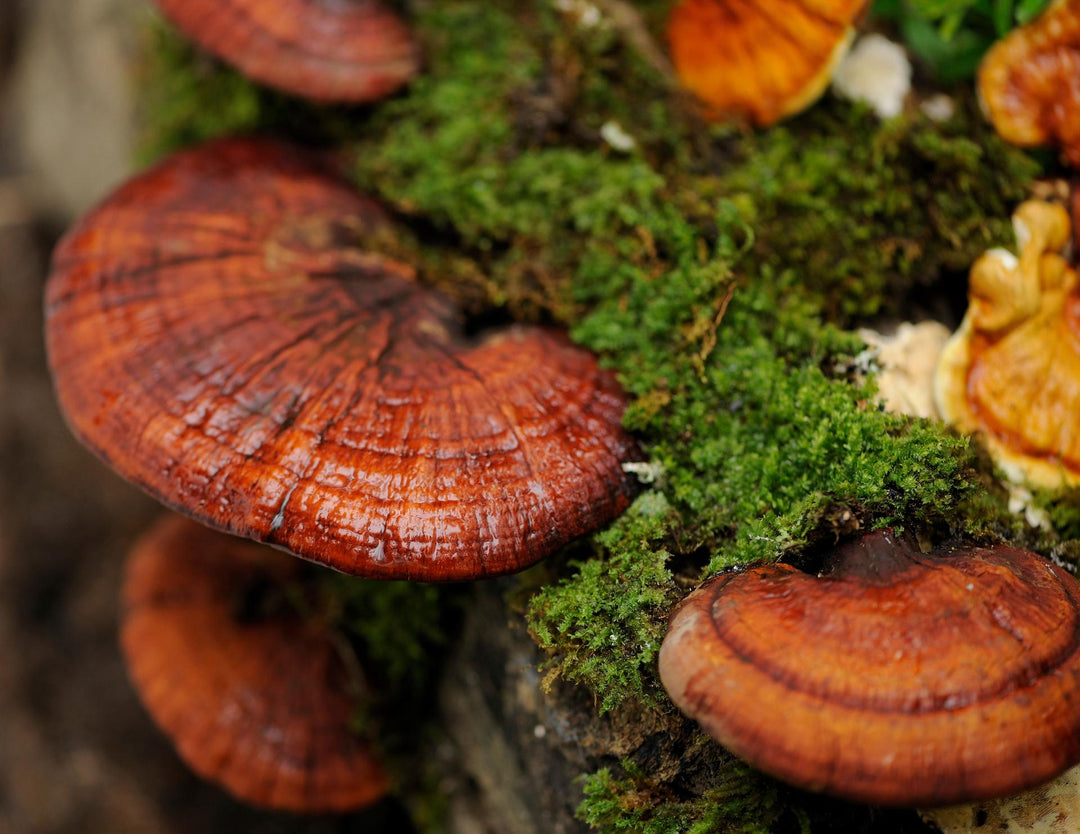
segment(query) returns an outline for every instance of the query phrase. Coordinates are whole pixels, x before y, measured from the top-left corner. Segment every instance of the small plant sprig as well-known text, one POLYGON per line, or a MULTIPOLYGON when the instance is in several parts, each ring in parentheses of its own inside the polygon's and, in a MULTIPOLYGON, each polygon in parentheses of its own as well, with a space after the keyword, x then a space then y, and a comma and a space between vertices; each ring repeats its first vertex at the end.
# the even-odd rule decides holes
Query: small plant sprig
POLYGON ((876 0, 872 9, 875 16, 895 22, 907 44, 918 57, 943 81, 963 80, 974 75, 981 57, 994 41, 1002 37, 1012 29, 1031 21, 1050 4, 1051 0, 876 0))

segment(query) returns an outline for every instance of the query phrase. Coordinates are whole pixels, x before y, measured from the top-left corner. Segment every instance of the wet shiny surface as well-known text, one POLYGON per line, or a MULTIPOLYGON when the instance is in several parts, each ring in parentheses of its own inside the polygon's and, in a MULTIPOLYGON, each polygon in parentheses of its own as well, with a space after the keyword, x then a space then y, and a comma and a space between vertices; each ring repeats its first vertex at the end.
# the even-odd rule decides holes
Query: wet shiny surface
POLYGON ((176 155, 122 188, 73 228, 57 248, 47 292, 47 343, 60 401, 75 432, 115 469, 167 504, 218 528, 275 544, 346 572, 375 577, 445 580, 502 574, 523 568, 611 519, 629 503, 633 485, 620 466, 638 451, 620 425, 624 401, 613 378, 557 331, 514 326, 476 340, 466 338, 448 301, 415 283, 412 268, 355 245, 388 229, 380 210, 285 145, 253 140, 227 140, 176 155))
POLYGON ((938 805, 1011 793, 1049 779, 1080 759, 1080 612, 1080 584, 1064 570, 1029 552, 1006 547, 925 554, 885 531, 853 541, 826 559, 825 573, 814 577, 783 563, 715 577, 690 596, 673 616, 660 656, 660 674, 673 700, 721 743, 762 770, 799 786, 873 804, 938 805))

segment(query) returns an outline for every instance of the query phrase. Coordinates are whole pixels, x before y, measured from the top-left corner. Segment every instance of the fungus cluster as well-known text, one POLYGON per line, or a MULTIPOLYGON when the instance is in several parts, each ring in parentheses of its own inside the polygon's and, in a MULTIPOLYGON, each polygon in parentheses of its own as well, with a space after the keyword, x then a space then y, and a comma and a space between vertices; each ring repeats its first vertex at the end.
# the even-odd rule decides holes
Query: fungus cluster
MULTIPOLYGON (((934 386, 940 415, 964 433, 979 433, 1008 478, 1050 488, 1080 483, 1080 425, 1075 418, 1080 398, 1080 350, 1077 343, 1077 274, 1065 256, 1073 236, 1072 221, 1062 205, 1032 200, 1018 207, 1012 218, 1021 255, 998 249, 986 253, 971 267, 968 310, 962 324, 942 354, 934 386)), ((1076 82, 1080 68, 1080 4, 1074 0, 1056 0, 1042 15, 999 41, 985 56, 979 69, 978 93, 986 113, 1002 137, 1021 146, 1056 145, 1067 165, 1080 164, 1080 94, 1076 82)))
MULTIPOLYGON (((463 580, 520 570, 610 519, 629 503, 633 483, 621 464, 637 455, 635 443, 620 425, 624 401, 612 375, 554 329, 513 326, 471 338, 448 299, 420 285, 414 269, 369 247, 392 228, 380 208, 336 179, 305 151, 268 139, 226 138, 176 154, 123 186, 73 227, 57 247, 46 293, 47 345, 58 399, 74 432, 112 467, 165 503, 214 528, 266 542, 342 571, 380 579, 463 580)), ((132 558, 126 586, 123 644, 133 679, 149 710, 194 769, 250 803, 296 810, 341 810, 367 804, 385 791, 386 779, 347 728, 351 701, 327 634, 296 619, 238 620, 236 601, 253 582, 289 574, 238 541, 184 521, 172 521, 151 533, 132 558)))
MULTIPOLYGON (((306 151, 265 139, 229 138, 178 153, 126 184, 76 225, 58 246, 47 291, 47 342, 58 395, 75 434, 118 471, 160 500, 211 527, 262 541, 345 572, 380 579, 458 580, 518 571, 615 517, 634 490, 623 464, 640 453, 620 424, 625 403, 613 377, 553 329, 516 326, 472 336, 448 299, 422 286, 415 268, 378 250, 393 225, 378 206, 340 181, 306 151)), ((727 746, 762 769, 802 786, 876 804, 937 804, 1011 791, 1042 781, 1080 758, 1076 649, 1080 587, 1064 570, 1008 546, 923 553, 909 540, 881 532, 847 544, 814 577, 785 564, 726 574, 703 585, 676 611, 660 657, 660 675, 676 703, 727 746)), ((388 785, 366 742, 346 730, 353 703, 347 674, 326 631, 247 592, 288 583, 294 565, 188 521, 171 520, 154 529, 133 554, 124 591, 123 648, 148 708, 193 767, 247 801, 287 809, 339 810, 373 802, 388 785), (144 648, 166 644, 171 663, 144 648), (258 724, 255 737, 231 734, 258 724)), ((245 0, 216 4, 159 0, 178 27, 258 81, 321 101, 368 101, 399 88, 418 69, 420 53, 403 23, 379 3, 294 0, 276 6, 245 0)), ((680 77, 719 116, 737 115, 763 126, 805 107, 820 94, 867 4, 862 0, 770 4, 764 0, 681 0, 672 12, 668 36, 680 77)), ((1032 207, 1018 289, 1001 290, 1007 257, 986 268, 971 326, 988 350, 1034 356, 1030 344, 1071 328, 1073 273, 1063 261, 1060 216, 1032 207)), ((1073 459, 1054 418, 1017 428, 994 416, 990 433, 1042 432, 1045 459, 1073 459)), ((966 390, 1004 384, 971 347, 962 383, 966 390)), ((1045 362, 1022 373, 1042 383, 1045 362)))
POLYGON ((1080 760, 1080 584, 1070 574, 1033 553, 1005 546, 921 552, 914 542, 886 531, 863 536, 828 554, 816 576, 782 563, 717 576, 692 593, 674 613, 660 655, 660 677, 673 700, 721 743, 762 770, 801 787, 863 802, 888 805, 938 805, 1005 794, 1045 781, 1080 760))

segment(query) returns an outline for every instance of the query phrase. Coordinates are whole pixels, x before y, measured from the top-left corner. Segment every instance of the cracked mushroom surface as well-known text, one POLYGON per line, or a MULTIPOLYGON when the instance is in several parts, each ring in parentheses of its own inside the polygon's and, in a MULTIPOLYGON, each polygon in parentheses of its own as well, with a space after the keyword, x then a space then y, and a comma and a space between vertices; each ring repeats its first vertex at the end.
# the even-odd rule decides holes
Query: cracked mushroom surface
POLYGON ((809 107, 826 89, 833 69, 846 52, 854 35, 854 24, 868 6, 865 0, 681 0, 670 12, 667 34, 672 59, 680 82, 706 105, 710 119, 744 118, 761 128, 809 107))
POLYGON ((1013 31, 990 49, 980 64, 977 82, 980 101, 998 133, 1009 142, 1025 147, 1052 145, 1059 147, 1065 160, 1074 167, 1080 164, 1080 0, 1058 0, 1035 20, 1013 31))
POLYGON ((205 50, 233 66, 252 80, 294 95, 320 102, 363 103, 378 100, 398 90, 419 71, 421 61, 419 47, 410 29, 395 11, 381 0, 156 0, 158 7, 179 30, 205 50))
POLYGON ((1080 584, 1065 570, 1030 552, 1000 545, 922 552, 913 543, 887 531, 864 535, 827 554, 817 575, 781 563, 716 576, 690 595, 674 613, 660 653, 660 677, 675 703, 719 742, 760 769, 796 786, 870 804, 933 806, 1009 794, 1049 779, 1080 760, 1080 584))
POLYGON ((515 325, 472 337, 447 299, 416 282, 414 269, 360 245, 390 231, 382 211, 293 147, 265 140, 226 139, 178 153, 122 187, 69 231, 56 250, 46 292, 47 346, 59 401, 74 432, 114 469, 168 505, 216 528, 270 543, 348 573, 386 579, 461 580, 518 571, 613 518, 628 505, 635 487, 621 464, 640 455, 634 441, 620 426, 625 400, 613 377, 557 330, 515 325))
POLYGON ((307 813, 345 812, 373 804, 386 794, 389 781, 369 742, 353 730, 354 702, 346 666, 327 632, 316 622, 305 622, 286 602, 285 588, 295 580, 301 563, 263 547, 219 533, 172 514, 159 521, 134 547, 126 569, 122 592, 121 643, 130 678, 150 714, 195 773, 222 786, 236 798, 261 807, 307 813))
POLYGON ((1061 254, 1071 235, 1069 215, 1060 205, 1028 200, 1013 215, 1021 252, 1019 258, 1004 250, 990 250, 972 266, 969 288, 969 308, 961 325, 944 350, 934 383, 940 415, 963 433, 979 433, 1009 478, 1051 488, 1080 483, 1080 301, 1077 297, 1077 275, 1061 254))

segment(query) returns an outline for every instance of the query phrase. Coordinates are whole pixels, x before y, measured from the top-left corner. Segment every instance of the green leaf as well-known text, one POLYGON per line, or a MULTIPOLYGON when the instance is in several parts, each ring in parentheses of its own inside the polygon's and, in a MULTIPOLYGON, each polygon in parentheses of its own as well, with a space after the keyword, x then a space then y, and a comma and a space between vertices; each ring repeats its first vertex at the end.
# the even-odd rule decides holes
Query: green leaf
POLYGON ((1044 11, 1049 5, 1052 0, 1021 0, 1016 7, 1014 15, 1016 22, 1022 25, 1028 23, 1044 11))
POLYGON ((1014 20, 1013 11, 1013 0, 994 0, 993 7, 993 18, 995 30, 1000 37, 1008 32, 1012 25, 1014 20))

